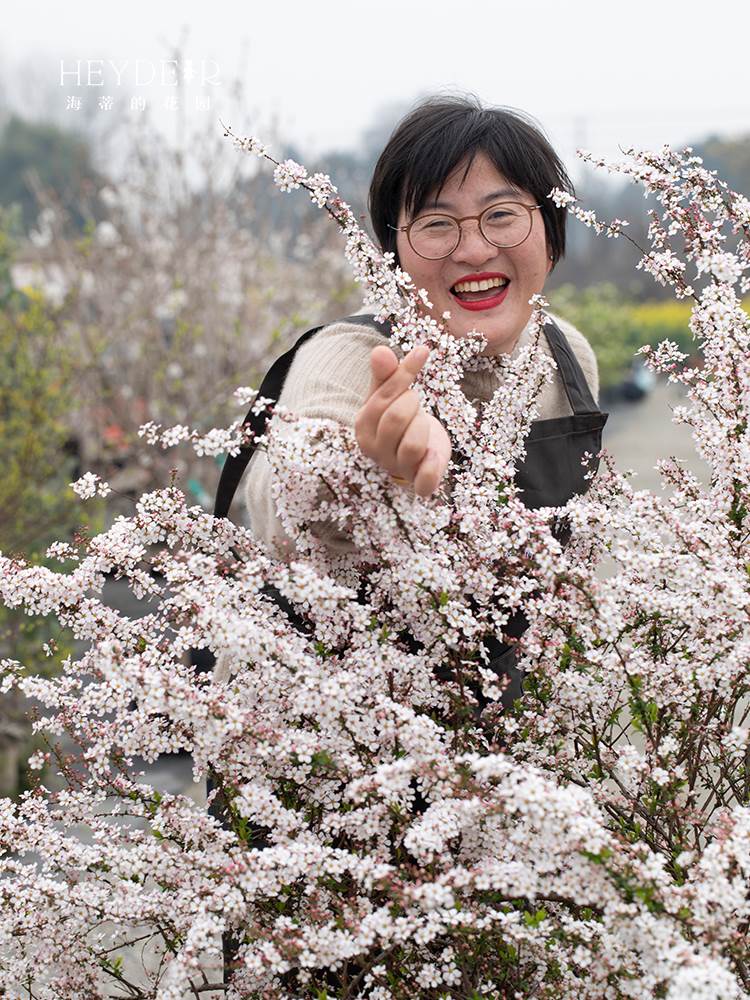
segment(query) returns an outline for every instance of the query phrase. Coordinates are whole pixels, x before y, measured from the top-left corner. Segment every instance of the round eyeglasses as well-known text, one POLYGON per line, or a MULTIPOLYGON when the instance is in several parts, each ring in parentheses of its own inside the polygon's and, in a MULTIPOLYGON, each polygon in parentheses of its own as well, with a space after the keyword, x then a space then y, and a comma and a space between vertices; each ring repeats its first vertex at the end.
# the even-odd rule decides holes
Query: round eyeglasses
POLYGON ((477 216, 469 216, 458 219, 442 213, 431 213, 419 216, 406 226, 389 228, 406 233, 409 244, 414 252, 425 259, 436 260, 449 256, 458 246, 461 239, 462 223, 472 220, 478 220, 480 231, 487 242, 499 248, 510 248, 522 244, 531 233, 534 210, 543 207, 539 205, 530 205, 514 202, 502 202, 490 206, 477 216))

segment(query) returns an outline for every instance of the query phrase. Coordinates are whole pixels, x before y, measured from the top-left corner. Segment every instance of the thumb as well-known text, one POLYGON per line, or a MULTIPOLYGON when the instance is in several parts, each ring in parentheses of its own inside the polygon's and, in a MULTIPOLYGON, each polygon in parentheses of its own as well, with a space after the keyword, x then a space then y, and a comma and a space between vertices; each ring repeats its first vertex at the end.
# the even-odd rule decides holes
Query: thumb
POLYGON ((368 399, 382 386, 388 383, 388 393, 391 398, 395 398, 409 388, 429 357, 429 348, 423 343, 412 348, 400 362, 396 354, 386 345, 379 345, 371 351, 370 355, 372 378, 368 399))
POLYGON ((399 362, 395 353, 387 345, 379 345, 372 350, 370 355, 371 377, 371 382, 369 395, 372 395, 396 370, 399 366, 399 362))

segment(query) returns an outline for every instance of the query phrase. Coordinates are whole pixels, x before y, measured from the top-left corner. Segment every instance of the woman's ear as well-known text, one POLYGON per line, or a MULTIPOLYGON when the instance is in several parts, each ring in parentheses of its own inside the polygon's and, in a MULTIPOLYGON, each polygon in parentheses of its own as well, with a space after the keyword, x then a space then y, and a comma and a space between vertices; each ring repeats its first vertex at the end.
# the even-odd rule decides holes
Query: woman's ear
POLYGON ((548 276, 554 266, 554 259, 548 241, 546 245, 547 253, 547 274, 548 276))

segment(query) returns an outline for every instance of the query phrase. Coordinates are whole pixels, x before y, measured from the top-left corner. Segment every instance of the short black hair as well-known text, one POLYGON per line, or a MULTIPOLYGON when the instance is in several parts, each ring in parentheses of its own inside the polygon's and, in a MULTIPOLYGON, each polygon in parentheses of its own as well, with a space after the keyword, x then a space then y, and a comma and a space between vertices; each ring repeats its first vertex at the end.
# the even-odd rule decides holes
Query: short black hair
POLYGON ((516 109, 504 107, 485 107, 474 94, 457 96, 431 96, 421 101, 396 126, 376 163, 369 189, 368 206, 374 232, 382 250, 394 252, 399 265, 395 229, 401 207, 412 217, 420 213, 433 191, 438 196, 445 182, 458 165, 467 160, 467 172, 477 153, 484 152, 504 177, 530 194, 541 210, 554 267, 565 252, 566 209, 555 206, 548 196, 553 186, 575 194, 573 185, 564 166, 538 123, 530 116, 516 109))

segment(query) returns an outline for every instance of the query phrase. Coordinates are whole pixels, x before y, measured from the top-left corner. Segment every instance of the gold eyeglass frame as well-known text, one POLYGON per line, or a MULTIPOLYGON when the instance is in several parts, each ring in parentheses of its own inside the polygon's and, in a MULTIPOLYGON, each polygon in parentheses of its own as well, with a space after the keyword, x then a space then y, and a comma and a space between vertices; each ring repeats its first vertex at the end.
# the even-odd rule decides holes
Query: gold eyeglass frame
POLYGON ((405 226, 399 227, 388 225, 393 231, 406 232, 408 242, 414 253, 426 260, 439 260, 449 256, 454 252, 460 244, 463 233, 462 222, 477 220, 481 236, 491 245, 503 249, 518 247, 530 237, 533 226, 533 211, 542 207, 541 204, 533 205, 512 201, 502 201, 491 205, 478 215, 456 218, 446 213, 436 212, 422 213, 405 226), (436 216, 449 219, 458 225, 458 238, 453 248, 448 252, 437 257, 427 257, 414 248, 411 238, 411 229, 419 220, 429 216, 436 216), (513 244, 498 244, 488 238, 485 233, 482 224, 482 219, 487 213, 501 205, 511 205, 523 207, 529 213, 529 230, 523 239, 513 244))

